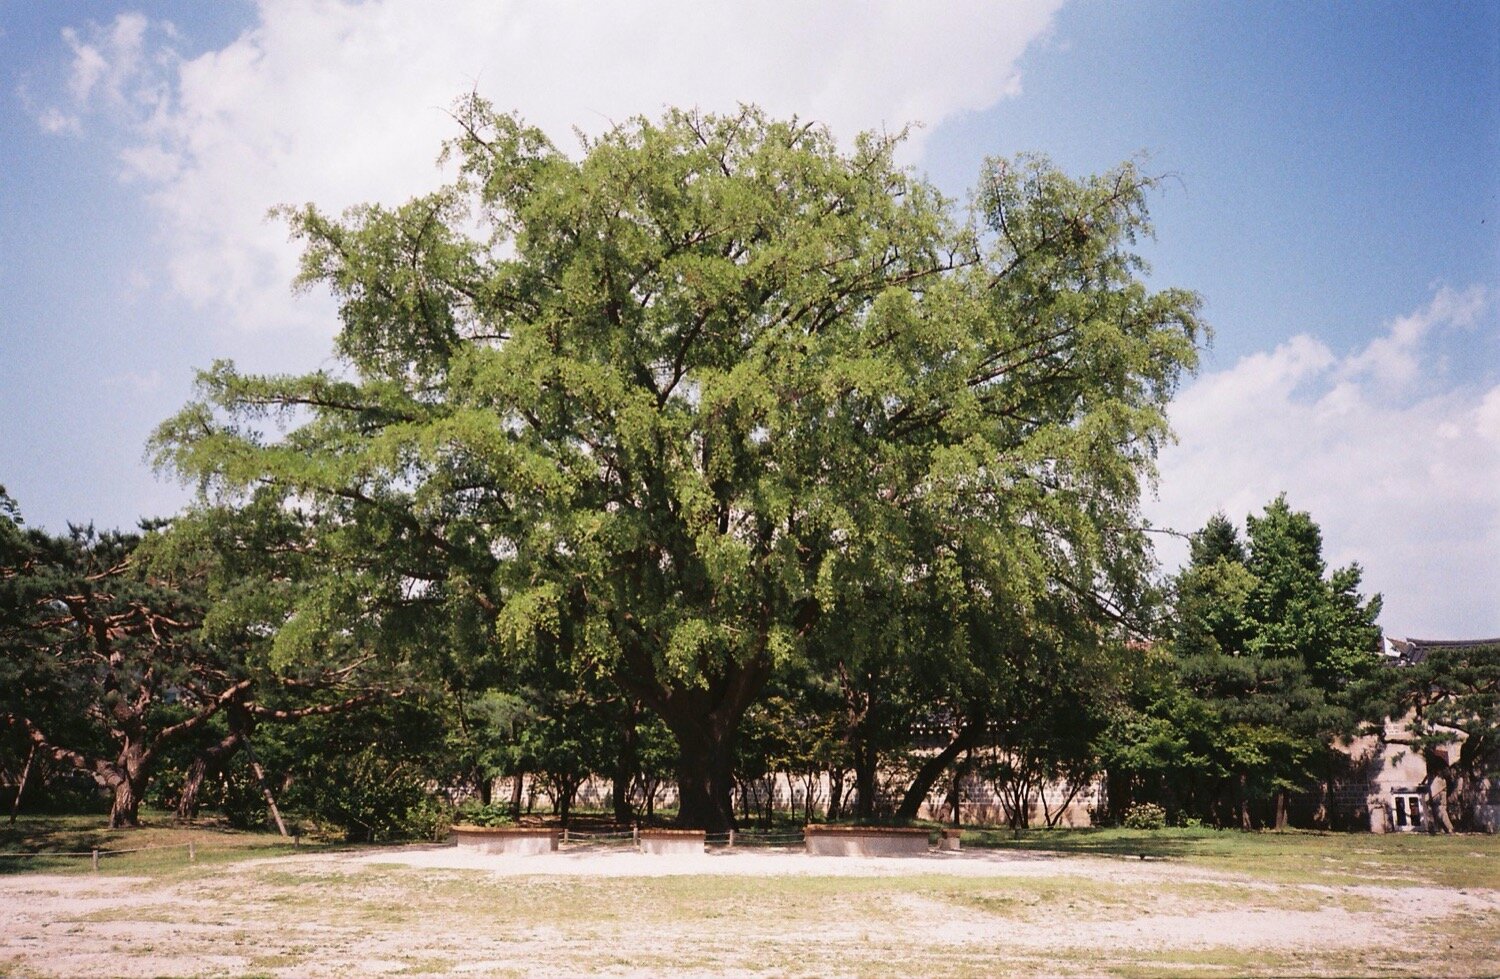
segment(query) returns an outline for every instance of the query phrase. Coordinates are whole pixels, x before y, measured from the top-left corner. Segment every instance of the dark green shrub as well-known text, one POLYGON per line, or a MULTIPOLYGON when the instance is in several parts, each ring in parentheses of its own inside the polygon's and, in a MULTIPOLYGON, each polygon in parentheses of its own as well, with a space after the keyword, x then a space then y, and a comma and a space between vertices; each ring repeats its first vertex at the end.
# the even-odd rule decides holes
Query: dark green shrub
POLYGON ((508 806, 493 804, 484 805, 472 800, 459 807, 454 822, 483 827, 493 827, 510 825, 513 821, 508 806))

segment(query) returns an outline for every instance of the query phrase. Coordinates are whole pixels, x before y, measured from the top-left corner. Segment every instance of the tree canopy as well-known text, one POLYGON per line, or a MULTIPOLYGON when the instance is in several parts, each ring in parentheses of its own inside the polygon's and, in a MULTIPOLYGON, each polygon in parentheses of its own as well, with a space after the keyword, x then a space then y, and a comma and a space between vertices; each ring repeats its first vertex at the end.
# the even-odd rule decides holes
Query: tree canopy
POLYGON ((564 155, 541 132, 470 97, 455 112, 463 132, 445 148, 459 175, 449 186, 396 207, 361 205, 334 219, 311 205, 282 212, 305 245, 301 281, 328 285, 340 302, 339 369, 295 376, 251 376, 221 362, 200 374, 197 398, 156 433, 156 459, 218 499, 306 509, 317 525, 306 541, 333 569, 302 592, 275 639, 281 656, 307 657, 364 629, 393 644, 455 646, 511 664, 550 663, 605 679, 655 712, 677 737, 682 821, 715 829, 729 825, 732 751, 740 721, 779 665, 814 658, 821 629, 856 615, 878 634, 881 602, 911 620, 904 646, 936 653, 951 676, 981 667, 983 631, 1107 630, 1132 606, 1150 563, 1136 504, 1168 430, 1164 409, 1204 333, 1191 292, 1148 289, 1134 243, 1149 230, 1144 199, 1153 182, 1128 163, 1097 177, 1070 179, 1041 158, 989 162, 966 214, 891 159, 899 138, 862 134, 845 150, 820 126, 747 108, 726 116, 671 110, 659 120, 634 119, 564 155))
POLYGON ((1379 595, 1367 599, 1358 593, 1362 574, 1357 564, 1328 573, 1322 554, 1321 531, 1307 512, 1293 511, 1283 494, 1246 520, 1248 543, 1224 514, 1216 514, 1191 538, 1189 563, 1173 579, 1166 655, 1155 655, 1138 691, 1134 713, 1123 719, 1114 734, 1114 768, 1142 781, 1136 788, 1163 798, 1172 812, 1250 827, 1252 803, 1274 798, 1277 824, 1285 823, 1288 794, 1311 782, 1335 737, 1352 734, 1369 713, 1369 696, 1363 692, 1380 667, 1379 595))

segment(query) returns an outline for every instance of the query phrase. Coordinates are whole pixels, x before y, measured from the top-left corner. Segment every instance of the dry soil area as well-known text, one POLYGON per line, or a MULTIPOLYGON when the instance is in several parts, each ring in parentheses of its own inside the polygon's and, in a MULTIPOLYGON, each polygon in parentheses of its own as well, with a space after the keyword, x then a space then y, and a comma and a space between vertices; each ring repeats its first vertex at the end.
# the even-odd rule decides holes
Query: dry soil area
POLYGON ((286 857, 187 869, 160 877, 0 875, 0 975, 49 976, 634 975, 1119 975, 1494 974, 1500 971, 1500 889, 1391 882, 1325 884, 1267 879, 1164 861, 986 851, 907 858, 813 858, 797 852, 740 850, 683 857, 585 848, 533 857, 501 857, 444 847, 286 857))

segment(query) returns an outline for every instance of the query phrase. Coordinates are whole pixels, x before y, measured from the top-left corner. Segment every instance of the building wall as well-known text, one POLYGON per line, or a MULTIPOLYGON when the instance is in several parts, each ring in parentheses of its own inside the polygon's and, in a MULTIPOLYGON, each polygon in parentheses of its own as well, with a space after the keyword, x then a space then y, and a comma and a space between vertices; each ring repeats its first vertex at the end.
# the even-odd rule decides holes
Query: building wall
MULTIPOLYGON (((1427 829, 1431 814, 1423 786, 1428 774, 1426 763, 1420 753, 1407 745, 1394 742, 1410 738, 1410 716, 1399 719, 1386 719, 1382 736, 1366 735, 1335 747, 1348 759, 1344 772, 1334 779, 1329 794, 1332 810, 1329 822, 1382 832, 1427 829), (1415 795, 1420 817, 1419 824, 1413 825, 1409 812, 1415 795), (1401 820, 1398 810, 1408 808, 1407 819, 1401 820)), ((1489 784, 1480 787, 1481 797, 1488 798, 1500 792, 1500 780, 1490 780, 1489 784)), ((1483 827, 1489 820, 1489 809, 1482 808, 1476 813, 1483 827)))

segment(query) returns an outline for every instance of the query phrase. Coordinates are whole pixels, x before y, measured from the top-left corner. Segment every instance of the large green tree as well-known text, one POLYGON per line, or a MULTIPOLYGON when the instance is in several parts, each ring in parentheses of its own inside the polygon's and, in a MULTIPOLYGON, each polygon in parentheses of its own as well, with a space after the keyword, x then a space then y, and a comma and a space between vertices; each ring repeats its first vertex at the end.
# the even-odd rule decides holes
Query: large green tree
POLYGON ((1333 697, 1370 675, 1380 664, 1380 632, 1376 623, 1382 603, 1379 594, 1365 600, 1359 593, 1363 570, 1356 564, 1329 571, 1323 558, 1321 530, 1307 511, 1293 511, 1284 493, 1267 505, 1261 514, 1247 517, 1248 555, 1245 565, 1257 582, 1247 598, 1246 610, 1256 626, 1249 647, 1265 656, 1290 656, 1302 660, 1316 683, 1333 697))
POLYGON ((272 493, 318 512, 326 547, 343 549, 360 573, 326 581, 287 623, 289 649, 362 624, 380 628, 411 607, 513 660, 571 661, 599 669, 663 720, 678 741, 682 822, 717 830, 729 826, 735 732, 778 665, 809 655, 810 636, 832 616, 871 614, 870 589, 976 594, 1015 621, 1060 595, 1092 615, 1126 597, 1147 557, 1135 505, 1167 430, 1164 408, 1200 339, 1193 294, 1145 287, 1132 243, 1149 230, 1143 200, 1151 183, 1132 166, 1074 181, 1037 158, 988 164, 969 217, 891 160, 898 138, 863 135, 843 150, 820 126, 745 109, 723 117, 678 111, 617 126, 570 158, 535 130, 471 97, 455 112, 464 133, 447 147, 460 174, 452 185, 398 207, 359 206, 337 220, 310 206, 286 212, 305 248, 303 282, 327 284, 340 301, 339 370, 292 377, 248 376, 221 362, 199 377, 200 397, 158 431, 158 459, 212 494, 272 493))

